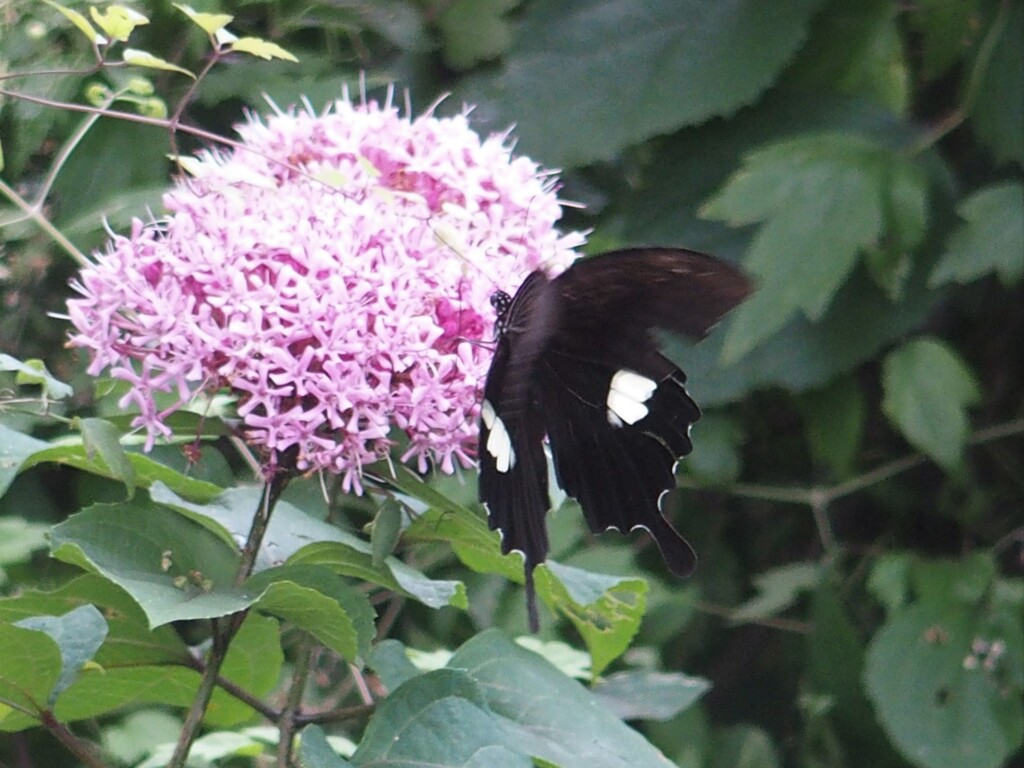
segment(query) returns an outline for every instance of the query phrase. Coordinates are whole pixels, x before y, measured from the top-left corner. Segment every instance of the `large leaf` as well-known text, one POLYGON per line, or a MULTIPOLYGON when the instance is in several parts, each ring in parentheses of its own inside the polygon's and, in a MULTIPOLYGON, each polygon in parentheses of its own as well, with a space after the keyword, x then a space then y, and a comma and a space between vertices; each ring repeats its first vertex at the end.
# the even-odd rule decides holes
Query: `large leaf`
POLYGON ((941 259, 930 277, 930 284, 937 285, 952 282, 966 283, 995 271, 1006 286, 1020 281, 1024 275, 1024 184, 1008 182, 985 187, 962 201, 956 210, 966 222, 954 232, 941 259))
POLYGON ((872 640, 866 660, 865 683, 884 729, 906 758, 921 768, 998 768, 1024 739, 1024 644, 1019 613, 987 615, 976 606, 936 602, 912 606, 895 613, 872 640), (989 662, 991 642, 1001 642, 1002 652, 989 662))
POLYGON ((0 731, 20 730, 38 724, 38 716, 46 709, 48 698, 62 672, 62 659, 60 647, 53 639, 43 632, 0 623, 0 658, 4 659, 0 667, 0 731))
POLYGON ((906 437, 910 443, 947 469, 951 469, 959 462, 969 431, 966 407, 978 403, 980 392, 976 380, 961 358, 949 347, 936 339, 920 339, 908 343, 889 354, 883 365, 883 385, 885 392, 882 408, 888 418, 906 437))
POLYGON ((624 720, 641 719, 668 720, 696 703, 712 686, 707 679, 676 673, 640 671, 616 673, 601 680, 593 689, 593 694, 618 717, 624 720))
POLYGON ((467 642, 451 659, 447 668, 411 678, 395 690, 378 708, 352 761, 357 765, 384 763, 396 766, 438 765, 443 766, 531 766, 530 758, 566 768, 640 768, 669 766, 664 756, 600 704, 591 693, 536 654, 520 647, 496 631, 488 631, 467 642))
POLYGON ((705 207, 705 215, 741 226, 763 222, 750 247, 745 264, 757 279, 758 291, 736 311, 724 342, 723 359, 732 363, 781 329, 798 311, 814 322, 820 320, 840 287, 847 281, 862 251, 879 243, 884 233, 900 241, 903 247, 913 246, 923 233, 924 175, 895 152, 860 136, 845 134, 811 134, 767 146, 748 155, 743 167, 705 207))
POLYGON ((78 676, 85 665, 93 659, 106 637, 108 628, 105 619, 94 606, 84 605, 61 616, 32 616, 18 622, 17 626, 42 632, 46 634, 57 643, 61 653, 62 665, 61 673, 47 700, 47 707, 52 707, 57 698, 78 676))
POLYGON ((751 0, 724 0, 710 4, 696 0, 661 0, 638 6, 629 0, 588 0, 572 3, 545 0, 530 4, 517 37, 496 76, 480 75, 456 91, 456 102, 479 104, 477 114, 498 130, 514 123, 522 149, 547 164, 570 167, 614 156, 625 147, 677 128, 734 112, 755 100, 771 83, 802 41, 810 18, 823 3, 819 0, 805 0, 769 5, 751 0))
POLYGON ((5 494, 10 485, 32 455, 48 446, 46 442, 37 439, 10 428, 0 422, 0 496, 5 494))
POLYGON ((252 599, 243 591, 233 586, 239 560, 238 551, 185 517, 155 502, 93 505, 52 529, 52 545, 54 557, 103 575, 129 593, 144 611, 152 628, 172 621, 223 616, 247 608, 252 599))
MULTIPOLYGON (((410 596, 433 608, 451 605, 465 607, 465 588, 460 582, 431 579, 394 557, 386 558, 381 566, 375 566, 371 543, 308 514, 294 505, 282 500, 275 507, 257 561, 256 572, 283 563, 293 564, 326 565, 339 574, 369 581, 410 596)), ((260 502, 261 491, 256 488, 239 488, 226 491, 207 504, 196 504, 179 497, 168 489, 157 486, 150 491, 153 498, 184 513, 225 542, 244 542, 254 513, 260 502)))
POLYGON ((163 627, 150 631, 145 614, 129 594, 112 582, 97 574, 87 574, 71 580, 57 589, 49 592, 26 590, 15 596, 0 599, 0 620, 13 622, 28 617, 42 615, 60 616, 86 603, 102 609, 108 628, 105 641, 94 660, 108 671, 115 668, 153 664, 184 663, 189 653, 186 645, 171 627, 163 627))

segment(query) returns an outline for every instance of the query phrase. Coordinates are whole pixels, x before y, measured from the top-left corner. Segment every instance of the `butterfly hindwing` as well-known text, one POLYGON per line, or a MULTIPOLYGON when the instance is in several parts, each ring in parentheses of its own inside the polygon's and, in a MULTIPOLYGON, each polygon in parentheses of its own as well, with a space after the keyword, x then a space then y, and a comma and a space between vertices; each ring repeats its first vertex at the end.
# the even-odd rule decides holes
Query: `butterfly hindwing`
POLYGON ((579 502, 591 529, 599 533, 612 528, 626 533, 640 526, 651 532, 673 574, 689 575, 697 561, 692 549, 663 516, 660 506, 663 494, 675 487, 674 464, 691 450, 689 430, 701 413, 686 391, 684 373, 659 353, 654 331, 658 328, 700 338, 749 293, 750 285, 739 270, 712 257, 680 249, 634 249, 607 253, 577 262, 551 281, 539 270, 528 276, 513 298, 499 291, 491 298, 497 311, 497 347, 485 386, 480 439, 480 498, 487 506, 491 527, 501 530, 503 552, 522 551, 525 557, 527 597, 531 629, 538 628, 531 573, 546 558, 549 548, 544 519, 549 506, 544 440, 547 435, 559 485, 579 502))
POLYGON ((690 451, 689 426, 699 418, 699 410, 685 391, 683 373, 653 350, 647 366, 638 370, 579 361, 553 351, 543 357, 538 372, 546 426, 558 483, 568 495, 578 500, 591 530, 599 534, 613 528, 626 534, 639 526, 649 532, 656 541, 671 571, 680 576, 690 575, 697 559, 690 545, 668 523, 659 507, 663 494, 675 487, 675 463, 690 451))

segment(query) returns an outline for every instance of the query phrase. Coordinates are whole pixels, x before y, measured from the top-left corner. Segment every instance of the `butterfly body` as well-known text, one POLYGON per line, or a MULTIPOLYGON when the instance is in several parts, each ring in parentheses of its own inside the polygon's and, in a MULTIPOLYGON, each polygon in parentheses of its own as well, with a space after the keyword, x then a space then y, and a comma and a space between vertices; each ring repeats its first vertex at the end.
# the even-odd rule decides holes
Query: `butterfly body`
POLYGON ((544 519, 550 505, 544 439, 548 439, 558 484, 579 502, 591 531, 646 529, 656 541, 670 570, 681 577, 693 572, 697 559, 692 549, 660 512, 661 497, 675 486, 675 463, 692 449, 688 431, 701 413, 686 391, 684 372, 659 352, 655 328, 700 338, 751 290, 745 277, 731 265, 709 256, 681 249, 634 249, 607 253, 577 262, 553 280, 540 271, 531 272, 514 296, 499 291, 493 295, 498 342, 484 389, 481 418, 479 496, 488 508, 490 527, 501 530, 503 552, 518 550, 524 554, 530 624, 536 630, 537 620, 532 581, 533 568, 545 560, 549 547, 544 519))

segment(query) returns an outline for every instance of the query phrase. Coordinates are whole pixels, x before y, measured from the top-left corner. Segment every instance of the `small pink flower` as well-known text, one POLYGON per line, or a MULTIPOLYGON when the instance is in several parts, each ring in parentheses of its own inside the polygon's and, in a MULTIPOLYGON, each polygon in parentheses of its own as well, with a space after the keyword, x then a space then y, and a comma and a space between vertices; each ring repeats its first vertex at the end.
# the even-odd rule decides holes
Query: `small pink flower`
POLYGON ((238 129, 247 151, 205 152, 189 166, 192 176, 165 194, 166 218, 146 224, 136 219, 128 236, 116 235, 73 285, 80 296, 69 301, 73 345, 89 350, 93 376, 105 370, 132 387, 120 404, 140 411, 132 423, 147 430, 147 451, 158 437, 172 434, 164 419, 202 394, 225 391, 235 396, 241 432, 271 463, 284 450, 297 449, 299 469, 320 469, 343 474, 345 488, 360 488, 361 467, 387 456, 400 431, 409 445, 400 457, 425 471, 432 463, 448 473, 474 462, 481 383, 490 361, 494 315, 488 299, 496 288, 515 289, 530 269, 567 266, 584 238, 578 233, 561 234, 554 226, 562 214, 552 178, 526 157, 513 157, 504 135, 481 140, 468 126, 467 116, 403 118, 393 107, 343 101, 320 116, 303 110, 274 114, 265 123, 254 117, 238 129))

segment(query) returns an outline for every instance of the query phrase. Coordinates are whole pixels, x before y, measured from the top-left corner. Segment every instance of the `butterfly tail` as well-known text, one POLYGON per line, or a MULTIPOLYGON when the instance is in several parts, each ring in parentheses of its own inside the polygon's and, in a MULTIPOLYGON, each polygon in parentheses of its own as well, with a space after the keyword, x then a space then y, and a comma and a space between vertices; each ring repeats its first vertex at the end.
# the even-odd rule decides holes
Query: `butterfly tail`
POLYGON ((641 527, 645 527, 657 544, 667 566, 674 575, 680 578, 690 577, 696 568, 697 557, 693 548, 659 512, 651 516, 641 527))
POLYGON ((534 572, 536 565, 527 563, 525 567, 525 594, 528 622, 530 631, 535 634, 539 632, 540 627, 534 579, 534 572))

